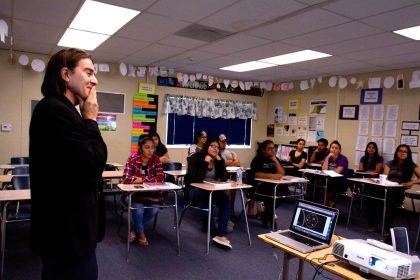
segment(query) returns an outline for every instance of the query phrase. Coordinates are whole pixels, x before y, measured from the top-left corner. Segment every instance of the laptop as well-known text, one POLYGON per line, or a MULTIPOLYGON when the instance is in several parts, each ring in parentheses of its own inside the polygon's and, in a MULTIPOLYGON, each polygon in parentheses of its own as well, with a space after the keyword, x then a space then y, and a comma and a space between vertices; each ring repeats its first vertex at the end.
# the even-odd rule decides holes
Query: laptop
POLYGON ((266 237, 283 244, 303 253, 307 253, 329 247, 335 228, 338 217, 339 210, 304 200, 298 200, 291 223, 288 230, 281 230, 266 234, 266 237))

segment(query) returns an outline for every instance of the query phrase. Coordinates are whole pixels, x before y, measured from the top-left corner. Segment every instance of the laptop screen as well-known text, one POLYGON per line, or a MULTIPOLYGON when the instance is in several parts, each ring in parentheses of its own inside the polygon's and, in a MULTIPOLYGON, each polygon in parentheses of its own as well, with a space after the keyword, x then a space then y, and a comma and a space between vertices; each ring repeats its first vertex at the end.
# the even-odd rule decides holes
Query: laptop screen
POLYGON ((329 244, 334 233, 335 227, 337 220, 339 211, 336 209, 328 207, 318 204, 302 200, 299 200, 296 207, 293 218, 291 223, 290 230, 321 242, 329 244))

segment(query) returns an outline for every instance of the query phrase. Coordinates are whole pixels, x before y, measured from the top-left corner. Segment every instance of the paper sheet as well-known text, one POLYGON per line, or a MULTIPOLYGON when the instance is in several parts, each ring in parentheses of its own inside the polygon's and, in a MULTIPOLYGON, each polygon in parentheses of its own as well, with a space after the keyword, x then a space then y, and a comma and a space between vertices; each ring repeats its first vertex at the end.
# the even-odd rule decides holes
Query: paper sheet
POLYGON ((386 120, 398 120, 399 110, 399 105, 395 104, 391 105, 387 105, 386 116, 386 120))
POLYGON ((366 147, 367 143, 367 137, 365 136, 358 136, 357 139, 356 146, 356 150, 360 151, 364 151, 366 147))
POLYGON ((370 106, 368 105, 360 105, 359 108, 359 120, 362 121, 368 121, 370 116, 370 106))
POLYGON ((368 83, 368 87, 371 89, 376 88, 380 88, 381 86, 381 77, 371 77, 370 79, 369 77, 368 83))
POLYGON ((371 136, 379 137, 382 136, 382 132, 383 122, 381 121, 372 121, 372 125, 371 136))
POLYGON ((297 118, 296 114, 291 114, 293 113, 289 114, 289 125, 297 125, 297 118))
POLYGON ((297 124, 301 126, 307 126, 308 124, 308 117, 306 116, 298 116, 297 119, 297 124))
POLYGON ((395 151, 395 139, 393 138, 384 138, 383 141, 383 154, 391 154, 393 155, 395 151))
POLYGON ((308 131, 307 142, 316 142, 316 131, 314 130, 310 130, 308 131))
POLYGON ((396 137, 397 122, 395 121, 387 121, 385 122, 384 135, 386 137, 396 137))
POLYGON ((382 154, 383 150, 382 149, 382 145, 383 139, 380 137, 373 137, 372 136, 371 141, 376 143, 378 147, 378 150, 379 154, 382 154))
POLYGON ((382 105, 374 105, 373 108, 373 120, 383 120, 384 116, 384 106, 382 105))
POLYGON ((359 121, 359 125, 358 132, 359 135, 368 135, 369 127, 369 122, 367 121, 359 121))

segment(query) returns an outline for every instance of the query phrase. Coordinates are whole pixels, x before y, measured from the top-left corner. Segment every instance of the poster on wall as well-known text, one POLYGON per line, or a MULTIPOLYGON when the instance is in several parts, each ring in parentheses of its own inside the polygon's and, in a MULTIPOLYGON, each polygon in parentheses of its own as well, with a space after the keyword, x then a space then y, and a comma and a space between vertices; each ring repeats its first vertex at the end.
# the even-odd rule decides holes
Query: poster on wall
POLYGON ((283 121, 283 117, 284 107, 282 106, 277 106, 276 108, 275 106, 274 117, 274 123, 282 123, 283 121))
POLYGON ((138 147, 138 139, 140 135, 147 134, 150 132, 156 131, 157 125, 158 101, 158 96, 155 91, 155 85, 146 83, 139 83, 138 92, 134 94, 133 101, 132 128, 132 154, 137 153, 138 147))
POLYGON ((316 101, 310 101, 310 106, 309 110, 310 114, 326 114, 327 110, 327 101, 325 100, 318 100, 316 101))
POLYGON ((116 131, 117 124, 116 121, 116 115, 111 114, 107 114, 99 113, 97 116, 97 120, 96 120, 100 131, 116 131))
POLYGON ((300 98, 296 97, 297 98, 290 98, 287 100, 288 104, 288 110, 293 111, 298 111, 300 108, 300 98))

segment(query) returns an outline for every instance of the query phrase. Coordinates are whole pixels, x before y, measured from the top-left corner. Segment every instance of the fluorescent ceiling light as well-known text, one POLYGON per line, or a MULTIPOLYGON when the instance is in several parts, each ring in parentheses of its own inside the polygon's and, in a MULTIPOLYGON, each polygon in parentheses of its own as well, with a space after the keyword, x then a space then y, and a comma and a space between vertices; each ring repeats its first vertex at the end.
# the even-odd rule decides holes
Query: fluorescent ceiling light
POLYGON ((86 0, 82 7, 70 25, 69 28, 105 34, 112 35, 132 19, 140 13, 140 11, 125 8, 90 0, 86 0))
POLYGON ((221 68, 219 69, 224 70, 238 72, 244 72, 249 71, 266 68, 275 66, 277 65, 256 61, 253 61, 244 63, 241 64, 233 65, 221 68))
POLYGON ((263 59, 257 61, 279 65, 282 65, 295 63, 305 61, 317 59, 332 56, 329 54, 323 53, 310 50, 305 50, 292 53, 277 56, 263 59))
POLYGON ((88 50, 93 50, 141 12, 139 11, 125 8, 90 0, 86 0, 85 2, 65 33, 58 44, 59 46, 70 47, 76 47, 88 50), (91 40, 94 42, 84 42, 83 40, 89 41, 91 40), (77 33, 76 37, 67 37, 69 36, 73 36, 77 33), (86 44, 90 47, 85 47, 86 44), (91 35, 86 35, 87 33, 91 35))
POLYGON ((393 31, 393 32, 398 34, 409 38, 415 40, 420 40, 420 26, 415 26, 413 27, 404 29, 393 31))
POLYGON ((78 48, 86 50, 93 50, 102 43, 110 37, 109 35, 95 33, 78 30, 71 29, 67 29, 63 36, 59 41, 58 46, 78 48))

